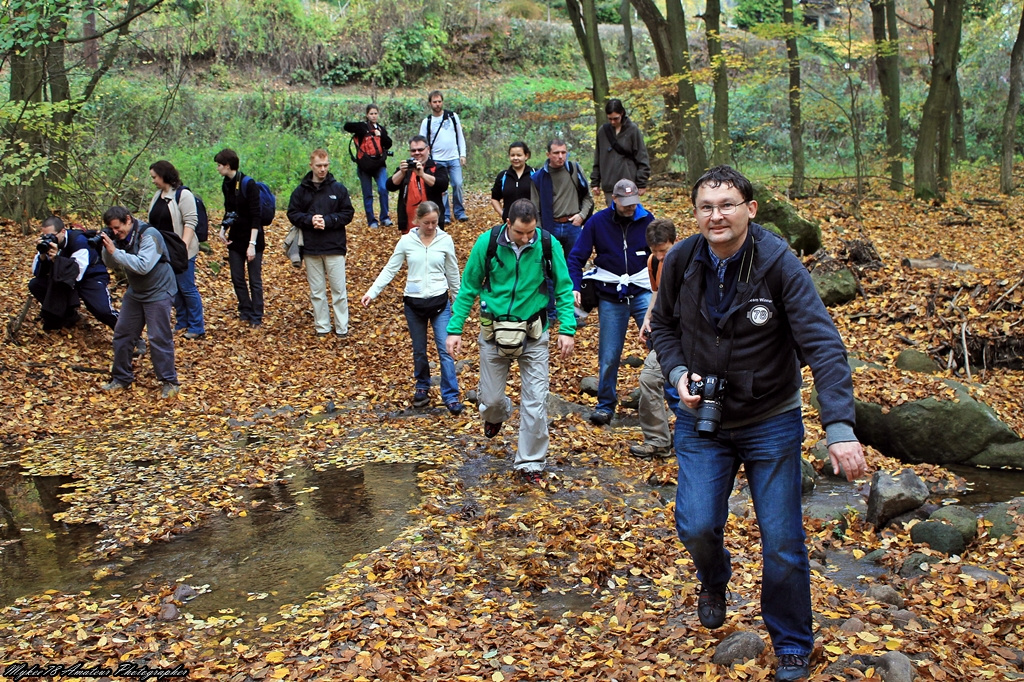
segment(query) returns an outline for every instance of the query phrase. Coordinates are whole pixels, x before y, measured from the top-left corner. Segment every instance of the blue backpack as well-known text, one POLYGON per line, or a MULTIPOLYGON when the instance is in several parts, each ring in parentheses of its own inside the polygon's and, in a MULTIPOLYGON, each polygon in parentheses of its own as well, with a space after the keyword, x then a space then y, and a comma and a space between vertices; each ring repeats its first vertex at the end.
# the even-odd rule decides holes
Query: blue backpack
POLYGON ((256 180, 250 176, 244 176, 242 182, 242 190, 245 195, 248 191, 245 187, 246 181, 250 181, 255 184, 259 192, 260 218, 260 225, 267 226, 271 224, 275 216, 276 208, 276 197, 266 184, 256 180))
MULTIPOLYGON (((199 242, 207 242, 209 235, 209 221, 207 211, 204 203, 201 199, 194 191, 190 190, 194 196, 198 217, 195 233, 199 242)), ((175 192, 175 202, 179 203, 181 191, 189 188, 185 186, 179 186, 175 192)))

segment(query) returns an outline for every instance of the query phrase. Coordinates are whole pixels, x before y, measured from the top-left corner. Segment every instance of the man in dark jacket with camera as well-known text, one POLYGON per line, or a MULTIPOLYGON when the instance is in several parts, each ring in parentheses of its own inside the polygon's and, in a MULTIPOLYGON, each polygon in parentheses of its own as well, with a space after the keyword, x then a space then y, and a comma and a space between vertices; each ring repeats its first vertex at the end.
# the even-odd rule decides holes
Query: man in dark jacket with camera
MULTIPOLYGON (((441 207, 449 182, 448 172, 445 167, 434 162, 430 157, 431 151, 425 136, 418 135, 411 138, 409 142, 410 158, 401 162, 398 169, 386 182, 386 186, 389 191, 399 191, 399 197, 397 214, 399 230, 405 235, 413 226, 410 221, 410 217, 415 215, 416 209, 421 202, 429 200, 441 207)), ((440 216, 441 220, 439 227, 443 230, 445 223, 444 217, 440 216)))
POLYGON ((855 418, 851 373, 843 343, 805 268, 782 239, 752 222, 758 209, 749 180, 727 165, 711 169, 695 182, 691 196, 700 233, 676 245, 666 257, 651 325, 653 342, 665 377, 682 397, 674 433, 679 469, 675 516, 677 532, 694 562, 701 585, 698 601, 698 620, 710 630, 722 626, 726 616, 726 594, 731 571, 729 552, 724 548, 723 531, 729 514, 728 501, 738 467, 743 465, 757 517, 762 547, 761 611, 778 659, 775 681, 806 679, 813 645, 810 579, 801 508, 801 451, 804 431, 801 414, 801 361, 811 367, 834 471, 852 480, 867 473, 863 451, 853 432, 855 418))
POLYGON ((99 249, 92 247, 86 235, 79 230, 67 228, 59 217, 51 216, 43 221, 32 266, 33 278, 29 283, 29 290, 42 306, 41 316, 44 330, 53 330, 73 326, 81 319, 77 309, 80 301, 101 322, 112 329, 117 323, 117 313, 113 309, 108 288, 110 276, 99 255, 99 249))
POLYGON ((345 259, 347 252, 346 227, 354 218, 354 211, 347 188, 330 173, 328 153, 322 149, 317 149, 311 154, 309 171, 290 197, 287 214, 291 223, 301 229, 303 240, 301 253, 306 270, 317 336, 327 336, 331 330, 331 320, 326 297, 327 282, 330 286, 336 336, 343 338, 348 334, 348 309, 345 268, 345 259))
POLYGON ((222 149, 214 158, 219 174, 223 176, 222 189, 225 207, 225 212, 218 238, 227 246, 231 279, 238 303, 239 318, 253 327, 261 327, 264 314, 264 301, 262 277, 262 263, 265 246, 264 229, 260 219, 260 201, 259 190, 254 180, 239 171, 239 158, 236 152, 230 149, 222 149), (248 286, 245 280, 248 272, 248 286))

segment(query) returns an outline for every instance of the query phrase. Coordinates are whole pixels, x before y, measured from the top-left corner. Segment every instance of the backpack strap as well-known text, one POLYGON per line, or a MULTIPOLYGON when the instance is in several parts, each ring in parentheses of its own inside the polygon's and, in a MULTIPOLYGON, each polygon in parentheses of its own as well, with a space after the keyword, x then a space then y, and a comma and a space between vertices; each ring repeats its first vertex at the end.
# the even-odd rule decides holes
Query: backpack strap
POLYGON ((484 276, 482 284, 482 288, 491 292, 490 279, 491 261, 497 254, 497 243, 501 230, 505 223, 494 226, 491 230, 489 241, 485 256, 484 271, 484 276))
POLYGON ((609 140, 609 144, 614 151, 625 158, 632 161, 635 165, 639 165, 634 153, 625 149, 617 142, 615 134, 611 124, 606 123, 602 125, 602 130, 604 130, 609 140))
POLYGON ((546 280, 553 280, 552 234, 549 232, 539 227, 537 228, 540 233, 543 253, 542 258, 544 273, 546 280))
MULTIPOLYGON (((440 132, 440 128, 431 138, 431 130, 432 116, 427 116, 427 138, 429 146, 432 148, 436 139, 440 132)), ((445 109, 443 110, 441 126, 442 128, 445 121, 454 119, 454 112, 450 110, 445 109)))

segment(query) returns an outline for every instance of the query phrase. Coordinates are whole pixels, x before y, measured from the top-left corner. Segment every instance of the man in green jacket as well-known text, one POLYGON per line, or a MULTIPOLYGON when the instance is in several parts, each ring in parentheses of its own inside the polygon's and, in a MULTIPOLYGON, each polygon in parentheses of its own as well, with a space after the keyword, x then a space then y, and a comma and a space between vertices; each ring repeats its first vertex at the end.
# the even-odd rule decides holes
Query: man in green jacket
POLYGON ((556 306, 561 322, 557 343, 561 358, 566 361, 571 355, 574 345, 575 322, 572 286, 561 245, 537 228, 538 216, 536 206, 528 199, 519 199, 510 206, 507 223, 498 228, 494 245, 490 229, 476 240, 462 276, 462 286, 453 305, 446 346, 449 354, 456 358, 461 352, 463 326, 476 300, 480 298, 480 380, 478 392, 478 405, 484 424, 484 434, 489 438, 496 436, 513 411, 511 401, 505 394, 508 373, 512 360, 518 360, 522 383, 520 405, 520 431, 514 463, 515 472, 527 484, 541 486, 549 442, 546 403, 549 390, 549 337, 546 312, 549 297, 545 280, 548 273, 555 289, 556 306), (550 266, 544 264, 546 251, 550 252, 550 266))

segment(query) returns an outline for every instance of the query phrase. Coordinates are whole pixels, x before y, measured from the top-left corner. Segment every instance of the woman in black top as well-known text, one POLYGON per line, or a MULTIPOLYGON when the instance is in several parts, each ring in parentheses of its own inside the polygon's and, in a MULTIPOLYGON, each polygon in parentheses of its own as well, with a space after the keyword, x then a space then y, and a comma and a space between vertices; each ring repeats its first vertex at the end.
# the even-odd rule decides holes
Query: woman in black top
POLYGON ((491 192, 491 204, 495 211, 500 215, 503 222, 507 221, 508 209, 514 201, 522 198, 531 199, 532 182, 531 175, 534 169, 527 164, 531 154, 528 146, 522 140, 511 143, 509 150, 510 167, 498 174, 491 192))

